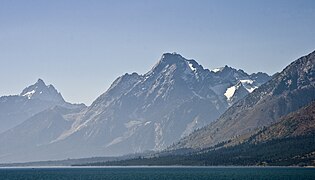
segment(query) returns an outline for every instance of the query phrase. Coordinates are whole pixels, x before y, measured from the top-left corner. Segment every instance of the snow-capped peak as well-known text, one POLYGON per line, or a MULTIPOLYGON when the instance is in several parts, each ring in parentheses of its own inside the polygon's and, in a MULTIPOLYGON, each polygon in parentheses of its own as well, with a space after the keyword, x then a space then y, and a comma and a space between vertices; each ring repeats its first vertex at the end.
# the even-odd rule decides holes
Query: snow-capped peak
POLYGON ((50 101, 60 102, 64 102, 64 100, 59 92, 55 89, 53 85, 48 85, 48 87, 42 79, 38 79, 36 83, 24 89, 20 94, 20 96, 23 96, 28 98, 29 99, 38 99, 50 101))
MULTIPOLYGON (((28 87, 24 89, 20 95, 22 96, 26 96, 29 99, 31 99, 36 92, 37 94, 39 89, 43 89, 43 88, 47 87, 45 83, 42 79, 39 78, 35 84, 28 87)), ((39 93, 41 94, 42 92, 41 90, 39 93)))

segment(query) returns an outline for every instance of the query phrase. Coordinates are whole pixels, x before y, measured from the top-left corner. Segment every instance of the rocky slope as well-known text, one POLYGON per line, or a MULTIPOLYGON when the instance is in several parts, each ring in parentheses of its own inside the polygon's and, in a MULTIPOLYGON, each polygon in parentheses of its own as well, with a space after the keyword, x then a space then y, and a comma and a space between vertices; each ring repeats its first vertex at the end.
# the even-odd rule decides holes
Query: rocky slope
POLYGON ((274 139, 286 138, 291 137, 308 135, 313 134, 315 135, 315 102, 314 102, 309 105, 287 115, 281 118, 280 118, 279 122, 272 125, 260 131, 249 138, 248 139, 253 142, 259 142, 268 141, 274 139))

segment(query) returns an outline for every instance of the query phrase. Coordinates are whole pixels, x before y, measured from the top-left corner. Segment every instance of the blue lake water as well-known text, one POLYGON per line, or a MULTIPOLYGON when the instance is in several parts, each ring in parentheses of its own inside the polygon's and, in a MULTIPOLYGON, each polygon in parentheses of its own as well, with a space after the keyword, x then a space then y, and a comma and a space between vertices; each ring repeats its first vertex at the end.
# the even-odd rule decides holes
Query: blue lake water
POLYGON ((100 180, 98 179, 115 180, 125 179, 128 180, 141 180, 150 179, 154 180, 167 179, 177 180, 192 179, 196 180, 211 179, 215 180, 218 179, 229 179, 242 180, 251 179, 255 180, 264 179, 306 179, 315 180, 315 168, 282 168, 278 167, 274 168, 268 167, 194 167, 119 167, 85 168, 55 168, 51 167, 49 168, 0 168, 0 179, 3 180, 65 180, 69 179, 80 180, 100 180))

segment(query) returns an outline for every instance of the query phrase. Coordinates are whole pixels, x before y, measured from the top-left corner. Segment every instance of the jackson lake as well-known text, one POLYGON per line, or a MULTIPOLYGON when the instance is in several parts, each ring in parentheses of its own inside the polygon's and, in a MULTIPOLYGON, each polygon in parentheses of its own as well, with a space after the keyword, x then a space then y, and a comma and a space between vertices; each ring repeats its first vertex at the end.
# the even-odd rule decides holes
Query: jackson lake
POLYGON ((38 180, 42 179, 49 180, 64 180, 68 179, 81 180, 95 180, 102 179, 115 180, 126 179, 130 180, 151 179, 155 180, 164 179, 180 180, 187 179, 193 179, 197 180, 208 179, 236 179, 234 180, 259 179, 308 179, 312 180, 315 179, 315 168, 284 167, 11 167, 9 168, 0 168, 0 179, 17 180, 38 180))

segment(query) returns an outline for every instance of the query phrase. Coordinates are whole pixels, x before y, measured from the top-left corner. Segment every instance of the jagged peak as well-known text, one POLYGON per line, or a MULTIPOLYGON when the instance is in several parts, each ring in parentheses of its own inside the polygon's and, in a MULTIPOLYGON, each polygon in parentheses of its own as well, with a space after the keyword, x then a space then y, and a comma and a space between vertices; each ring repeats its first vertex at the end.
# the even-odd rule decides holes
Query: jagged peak
POLYGON ((39 78, 35 84, 38 84, 46 86, 45 82, 40 78, 39 78))
POLYGON ((54 86, 50 84, 51 85, 46 85, 44 81, 40 78, 35 82, 37 83, 34 84, 29 86, 23 90, 20 94, 20 96, 23 96, 28 98, 29 99, 39 99, 53 101, 58 101, 63 102, 64 100, 60 93, 56 90, 54 86))

